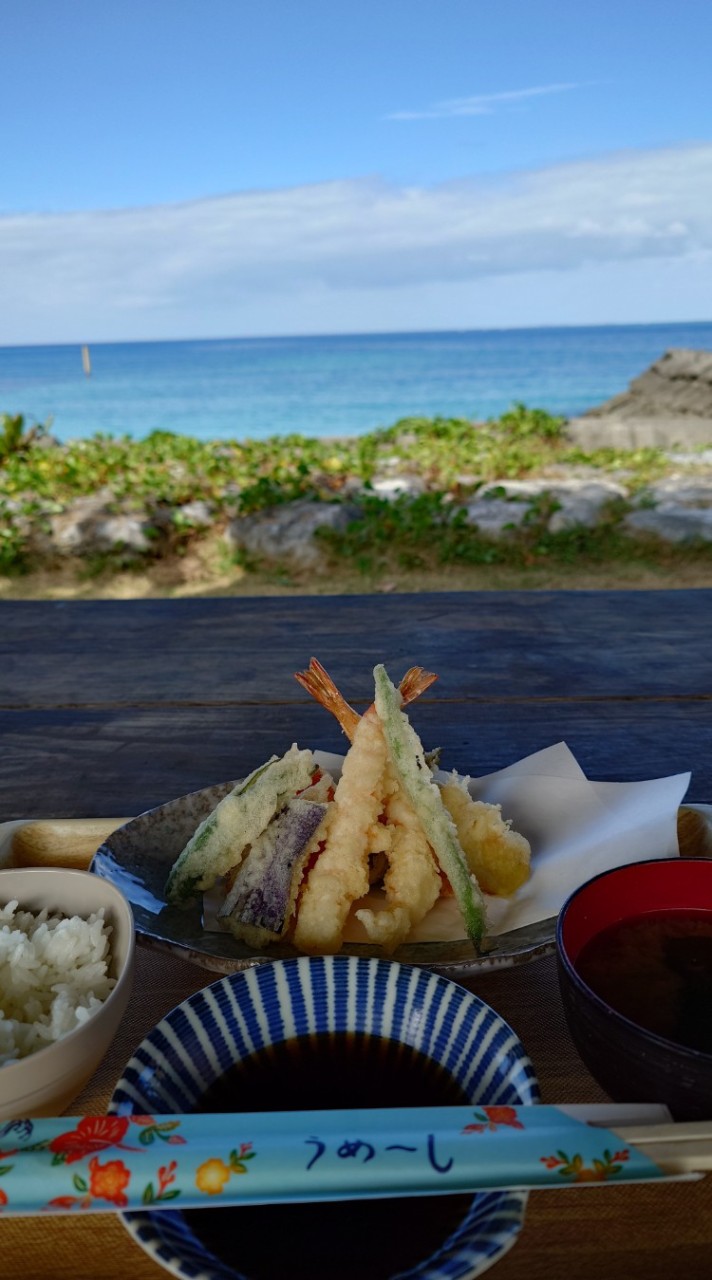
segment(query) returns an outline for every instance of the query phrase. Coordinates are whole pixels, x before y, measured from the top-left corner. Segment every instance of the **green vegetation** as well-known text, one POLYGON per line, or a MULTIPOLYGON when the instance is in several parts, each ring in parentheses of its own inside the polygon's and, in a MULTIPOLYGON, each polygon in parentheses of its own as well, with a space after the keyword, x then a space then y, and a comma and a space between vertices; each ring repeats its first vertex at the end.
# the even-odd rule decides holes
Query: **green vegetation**
POLYGON ((392 570, 428 570, 459 566, 499 566, 524 570, 536 567, 565 568, 580 564, 592 567, 618 562, 637 563, 642 567, 668 566, 693 560, 712 566, 712 546, 706 543, 694 548, 661 545, 656 538, 628 536, 620 523, 624 505, 613 501, 597 526, 549 532, 545 523, 558 504, 541 502, 529 518, 505 538, 494 541, 467 522, 465 508, 444 499, 441 494, 426 494, 413 499, 402 497, 390 502, 372 495, 360 503, 363 514, 343 531, 319 530, 317 535, 328 547, 335 559, 350 561, 362 574, 377 577, 392 570))
POLYGON ((47 436, 51 421, 46 424, 34 424, 30 427, 26 426, 24 414, 12 415, 5 413, 0 415, 0 464, 11 455, 25 451, 37 442, 47 436))
MULTIPOLYGON (((338 502, 358 488, 361 516, 342 532, 322 531, 321 538, 335 560, 347 557, 367 573, 393 563, 409 568, 437 564, 528 564, 546 559, 567 563, 648 554, 620 532, 620 512, 615 503, 597 529, 551 534, 545 529, 552 506, 541 502, 523 526, 496 543, 467 524, 463 504, 476 493, 491 490, 494 481, 538 475, 551 466, 585 465, 609 474, 624 473, 629 490, 641 489, 665 475, 671 466, 662 450, 582 452, 565 439, 563 420, 517 403, 499 419, 480 424, 457 418, 409 418, 360 438, 322 440, 293 435, 260 441, 205 442, 168 432, 154 432, 143 440, 103 435, 59 445, 48 434, 48 426, 27 427, 22 416, 0 415, 0 573, 18 573, 37 564, 53 519, 79 499, 100 495, 108 514, 140 514, 147 522, 148 550, 132 558, 141 562, 184 551, 206 537, 205 524, 183 509, 199 499, 208 504, 214 532, 223 530, 230 519, 302 497, 338 502), (375 477, 418 477, 425 491, 420 496, 387 501, 367 491, 375 477)), ((126 550, 116 555, 116 567, 127 564, 126 550)), ((102 570, 111 564, 113 552, 101 557, 102 570)))

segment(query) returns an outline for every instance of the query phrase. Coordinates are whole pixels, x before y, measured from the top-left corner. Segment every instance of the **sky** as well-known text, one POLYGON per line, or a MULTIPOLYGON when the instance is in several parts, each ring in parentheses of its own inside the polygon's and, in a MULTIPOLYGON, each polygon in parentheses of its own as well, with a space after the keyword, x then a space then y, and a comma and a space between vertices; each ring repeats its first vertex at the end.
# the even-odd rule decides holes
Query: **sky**
POLYGON ((3 100, 0 122, 0 344, 712 320, 712 96, 709 71, 712 11, 708 0, 600 0, 588 5, 545 0, 261 0, 26 0, 0 6, 3 100))

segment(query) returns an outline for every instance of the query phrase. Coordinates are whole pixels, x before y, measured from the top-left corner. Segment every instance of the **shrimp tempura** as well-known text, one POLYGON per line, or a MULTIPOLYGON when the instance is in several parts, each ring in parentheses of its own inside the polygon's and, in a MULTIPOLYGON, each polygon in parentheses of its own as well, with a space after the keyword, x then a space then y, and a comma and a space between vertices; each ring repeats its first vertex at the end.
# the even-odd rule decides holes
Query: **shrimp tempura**
POLYGON ((386 748, 379 722, 374 713, 363 716, 356 727, 352 745, 345 758, 342 772, 327 819, 326 844, 308 875, 299 904, 293 941, 299 950, 314 954, 332 954, 342 946, 343 930, 352 903, 367 893, 369 888, 369 832, 376 823, 383 807, 383 778, 386 759, 386 748))
MULTIPOLYGON (((360 820, 366 822, 366 853, 384 853, 388 865, 383 882, 387 902, 382 909, 363 908, 355 912, 371 942, 391 952, 406 938, 412 927, 423 919, 440 895, 442 883, 434 856, 415 812, 394 774, 374 707, 370 707, 362 717, 348 704, 322 665, 312 657, 308 671, 296 673, 296 678, 320 703, 334 715, 353 744, 344 761, 344 773, 353 769, 351 757, 357 746, 358 731, 365 721, 371 722, 368 739, 380 772, 380 785, 371 792, 371 800, 378 796, 378 809, 371 803, 359 809, 360 820)), ((402 679, 399 689, 404 705, 416 699, 438 677, 420 667, 412 667, 402 679)), ((329 867, 333 859, 333 832, 330 824, 326 846, 309 875, 309 884, 329 867)), ((351 870, 348 882, 350 891, 363 882, 351 870)), ((335 798, 336 805, 346 794, 339 783, 335 798)), ((307 895, 306 891, 297 919, 301 921, 307 895)), ((344 864, 341 879, 342 889, 346 886, 346 868, 344 864)), ((351 897, 352 903, 367 891, 367 887, 351 897)), ((314 897, 310 910, 316 910, 314 897)), ((347 905, 341 929, 348 913, 347 905)))
POLYGON ((435 859, 419 819, 388 762, 385 774, 385 805, 386 825, 381 827, 390 837, 385 853, 389 864, 383 880, 387 903, 386 909, 376 911, 364 908, 355 913, 371 941, 387 951, 393 950, 406 939, 412 928, 424 918, 440 896, 442 883, 435 859))

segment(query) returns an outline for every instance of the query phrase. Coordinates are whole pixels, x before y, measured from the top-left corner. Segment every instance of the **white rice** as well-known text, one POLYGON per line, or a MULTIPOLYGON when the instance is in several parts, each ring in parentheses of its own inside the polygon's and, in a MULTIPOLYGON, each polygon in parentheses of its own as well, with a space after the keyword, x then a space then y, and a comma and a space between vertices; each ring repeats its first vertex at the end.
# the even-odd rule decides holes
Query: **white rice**
POLYGON ((108 976, 110 926, 105 922, 103 908, 84 919, 79 916, 50 915, 46 908, 37 914, 19 909, 15 899, 0 909, 0 1066, 24 1057, 61 1038, 86 1022, 101 1006, 117 982, 108 976))

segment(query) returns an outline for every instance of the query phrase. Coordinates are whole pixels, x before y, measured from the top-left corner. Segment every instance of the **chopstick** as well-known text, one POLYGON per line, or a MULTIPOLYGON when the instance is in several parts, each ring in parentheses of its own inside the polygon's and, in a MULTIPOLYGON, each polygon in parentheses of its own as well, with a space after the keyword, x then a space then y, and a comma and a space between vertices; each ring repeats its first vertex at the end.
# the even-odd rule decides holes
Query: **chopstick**
POLYGON ((707 1172, 712 1170, 712 1121, 701 1121, 670 1124, 616 1127, 614 1131, 627 1144, 635 1147, 666 1172, 674 1176, 696 1172, 707 1172))

